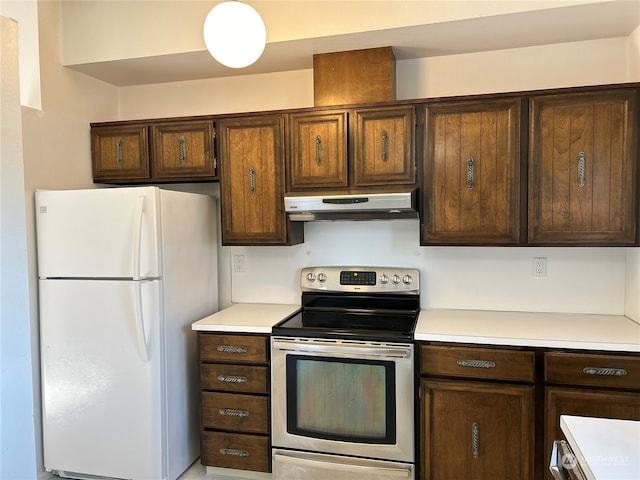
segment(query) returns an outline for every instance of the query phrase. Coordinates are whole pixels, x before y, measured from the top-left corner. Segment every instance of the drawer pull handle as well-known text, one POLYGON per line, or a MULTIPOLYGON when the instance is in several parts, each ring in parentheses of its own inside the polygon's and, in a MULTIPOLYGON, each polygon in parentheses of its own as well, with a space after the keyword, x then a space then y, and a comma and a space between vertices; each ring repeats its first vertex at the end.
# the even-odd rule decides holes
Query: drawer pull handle
POLYGON ((122 166, 123 162, 122 147, 122 141, 121 139, 117 139, 116 144, 116 163, 118 166, 122 166))
POLYGON ((586 166, 585 164, 586 160, 584 151, 580 151, 578 154, 577 178, 577 185, 581 188, 585 187, 585 176, 586 166))
POLYGON ((219 410, 219 414, 223 416, 240 417, 248 417, 250 414, 250 412, 243 410, 234 409, 226 408, 222 408, 220 409, 219 410))
POLYGON ((467 183, 468 189, 473 189, 474 187, 474 170, 475 166, 474 163, 474 159, 471 155, 467 161, 467 183))
POLYGON ((249 190, 251 195, 255 195, 256 193, 256 174, 254 166, 250 167, 248 172, 249 180, 249 190))
POLYGON ((389 136, 387 131, 386 130, 382 130, 381 135, 381 159, 384 163, 388 161, 388 138, 389 136))
POLYGON ((315 140, 316 150, 316 163, 318 166, 321 165, 322 161, 322 140, 320 135, 317 135, 315 140))
POLYGON ((236 383, 234 384, 246 383, 248 380, 248 378, 244 376, 232 375, 218 375, 217 378, 218 381, 228 383, 236 383))
POLYGON ((248 451, 235 449, 221 448, 219 451, 220 454, 226 456, 244 457, 248 457, 250 455, 248 451))
POLYGON ((478 360, 473 360, 461 359, 456 361, 457 365, 464 367, 479 368, 495 368, 496 366, 495 362, 490 361, 478 360))
POLYGON ((242 346, 226 345, 218 345, 217 347, 217 351, 223 353, 246 353, 247 351, 247 347, 242 346))
POLYGON ((186 155, 186 144, 185 137, 181 136, 179 140, 179 149, 180 163, 184 165, 184 163, 185 165, 187 160, 186 155))
POLYGON ((588 367, 583 368, 583 373, 587 375, 610 376, 626 376, 627 372, 625 369, 617 368, 588 367))
POLYGON ((478 424, 474 422, 472 425, 472 453, 474 458, 477 459, 479 458, 479 428, 478 424))

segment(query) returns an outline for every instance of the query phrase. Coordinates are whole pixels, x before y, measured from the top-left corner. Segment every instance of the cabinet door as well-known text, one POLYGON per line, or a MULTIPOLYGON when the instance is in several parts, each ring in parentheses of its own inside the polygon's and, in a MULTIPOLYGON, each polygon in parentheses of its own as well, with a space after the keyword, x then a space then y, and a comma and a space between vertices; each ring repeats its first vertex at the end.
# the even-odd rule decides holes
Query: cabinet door
POLYGON ((534 471, 534 390, 532 386, 470 382, 439 381, 423 379, 421 383, 422 399, 422 480, 470 479, 481 480, 509 479, 532 480, 534 471))
POLYGON ((530 103, 529 242, 537 244, 632 244, 636 242, 637 214, 637 136, 636 91, 627 89, 591 93, 563 94, 534 97, 530 103))
POLYGON ((118 125, 116 126, 97 126, 91 128, 92 159, 93 177, 94 182, 125 183, 133 183, 150 180, 147 128, 145 125, 118 125))
POLYGON ((414 132, 415 126, 414 106, 400 107, 360 110, 355 112, 355 132, 353 144, 354 174, 354 186, 414 185, 416 181, 414 132))
MULTIPOLYGON (((221 143, 221 178, 222 238, 224 245, 282 245, 302 241, 301 235, 291 235, 289 222, 284 211, 284 118, 279 115, 272 115, 221 121, 220 125, 221 143)), ((297 225, 295 233, 301 233, 302 225, 297 225)))
POLYGON ((152 161, 152 177, 157 180, 193 180, 214 179, 216 175, 215 168, 214 140, 215 130, 212 121, 185 121, 178 122, 155 124, 151 125, 152 161))
MULTIPOLYGON (((553 441, 562 439, 564 436, 560 428, 560 415, 571 415, 633 420, 640 420, 640 393, 617 392, 609 390, 604 390, 552 387, 547 387, 545 391, 545 407, 544 460, 548 463, 550 458, 553 441)), ((553 476, 547 471, 544 479, 553 480, 553 476)))
POLYGON ((303 190, 311 188, 346 188, 348 184, 347 155, 347 112, 319 112, 311 114, 294 114, 290 116, 291 124, 290 147, 290 181, 292 190, 303 190))
POLYGON ((422 230, 422 244, 517 244, 520 240, 520 211, 521 207, 520 180, 520 100, 508 99, 437 104, 426 108, 425 162, 424 173, 424 216, 422 230))

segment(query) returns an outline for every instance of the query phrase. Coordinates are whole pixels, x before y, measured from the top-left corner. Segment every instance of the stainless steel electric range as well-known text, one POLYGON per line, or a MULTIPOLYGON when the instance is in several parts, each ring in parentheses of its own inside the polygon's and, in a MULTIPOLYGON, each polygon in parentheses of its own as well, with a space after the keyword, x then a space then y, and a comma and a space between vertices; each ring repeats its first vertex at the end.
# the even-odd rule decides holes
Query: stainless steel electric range
POLYGON ((271 356, 272 372, 272 413, 273 479, 381 480, 390 477, 412 479, 415 475, 415 436, 414 432, 415 398, 413 335, 420 308, 419 287, 419 271, 414 269, 370 267, 316 267, 303 269, 301 273, 302 311, 273 327, 271 356))

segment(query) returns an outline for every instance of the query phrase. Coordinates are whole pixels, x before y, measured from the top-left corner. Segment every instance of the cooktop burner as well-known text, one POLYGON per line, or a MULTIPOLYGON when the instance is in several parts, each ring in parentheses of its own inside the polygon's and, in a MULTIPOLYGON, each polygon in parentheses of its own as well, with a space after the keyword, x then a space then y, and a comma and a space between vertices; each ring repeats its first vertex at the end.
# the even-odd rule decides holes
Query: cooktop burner
POLYGON ((302 303, 302 310, 273 327, 273 335, 321 338, 337 338, 384 341, 412 341, 420 308, 419 291, 419 271, 414 269, 383 268, 375 267, 317 267, 303 269, 301 277, 302 303))

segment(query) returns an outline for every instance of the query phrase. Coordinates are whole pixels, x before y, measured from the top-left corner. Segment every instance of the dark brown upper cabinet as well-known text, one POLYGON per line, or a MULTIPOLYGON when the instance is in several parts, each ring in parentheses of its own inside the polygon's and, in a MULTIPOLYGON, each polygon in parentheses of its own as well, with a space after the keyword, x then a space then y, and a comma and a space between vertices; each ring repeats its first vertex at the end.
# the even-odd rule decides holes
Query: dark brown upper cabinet
POLYGON ((632 245, 637 242, 638 206, 638 155, 637 138, 638 132, 637 89, 622 89, 534 96, 530 102, 529 199, 529 243, 534 244, 557 245, 632 245))
POLYGON ((521 240, 521 190, 520 125, 521 100, 517 98, 474 101, 457 101, 434 104, 426 107, 425 120, 425 153, 423 175, 423 220, 421 240, 423 244, 457 244, 472 245, 495 244, 518 244, 521 240))

